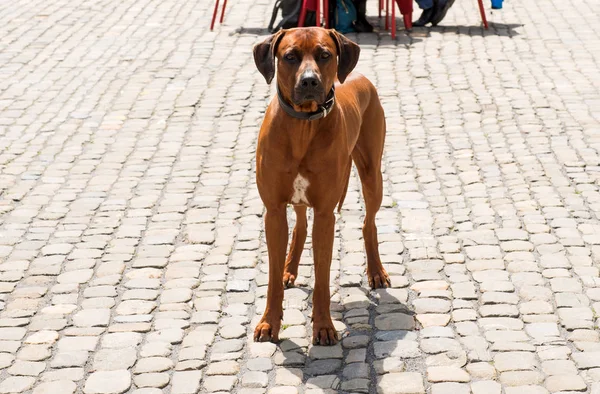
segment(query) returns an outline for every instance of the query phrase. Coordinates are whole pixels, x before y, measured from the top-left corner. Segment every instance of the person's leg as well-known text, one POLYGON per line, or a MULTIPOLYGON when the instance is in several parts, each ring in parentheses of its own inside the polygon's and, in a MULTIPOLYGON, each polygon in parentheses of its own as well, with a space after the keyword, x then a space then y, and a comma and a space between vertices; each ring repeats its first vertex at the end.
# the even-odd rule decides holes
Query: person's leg
POLYGON ((439 0, 439 4, 437 8, 436 6, 436 11, 430 20, 433 26, 435 26, 443 20, 446 15, 447 12, 454 2, 454 0, 439 0))
POLYGON ((413 26, 420 27, 424 26, 431 21, 432 17, 436 13, 437 9, 436 4, 438 0, 416 0, 418 5, 423 11, 420 17, 417 21, 413 22, 413 26))
POLYGON ((433 0, 416 0, 416 2, 418 5, 420 9, 425 10, 430 8, 433 7, 433 0))
POLYGON ((373 27, 368 21, 366 17, 366 4, 367 0, 352 0, 357 12, 357 19, 354 23, 354 27, 357 32, 373 32, 373 27))

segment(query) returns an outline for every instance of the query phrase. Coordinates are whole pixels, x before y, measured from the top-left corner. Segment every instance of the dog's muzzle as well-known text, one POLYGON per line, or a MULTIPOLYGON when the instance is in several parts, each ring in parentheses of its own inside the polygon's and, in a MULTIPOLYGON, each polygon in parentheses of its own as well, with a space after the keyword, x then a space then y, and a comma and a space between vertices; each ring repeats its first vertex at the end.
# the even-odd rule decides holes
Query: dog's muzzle
POLYGON ((294 95, 293 100, 295 104, 300 105, 310 101, 315 101, 319 104, 322 104, 326 98, 322 83, 320 79, 312 70, 309 70, 304 72, 298 81, 294 90, 294 95))

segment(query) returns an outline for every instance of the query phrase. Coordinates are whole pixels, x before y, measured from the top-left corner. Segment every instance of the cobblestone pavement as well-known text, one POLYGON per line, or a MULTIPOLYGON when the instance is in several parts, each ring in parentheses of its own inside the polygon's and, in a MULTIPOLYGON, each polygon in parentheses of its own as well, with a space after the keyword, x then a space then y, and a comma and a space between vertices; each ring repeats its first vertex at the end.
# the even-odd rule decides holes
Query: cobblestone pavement
POLYGON ((332 268, 332 312, 344 341, 334 347, 312 347, 309 343, 313 274, 309 237, 295 288, 286 291, 283 341, 279 344, 252 344, 251 332, 265 305, 267 268, 261 204, 254 181, 254 148, 260 121, 273 87, 266 85, 251 61, 251 46, 264 37, 271 1, 231 0, 224 24, 210 32, 211 0, 20 0, 0 4, 0 393, 133 393, 137 394, 226 392, 243 394, 334 393, 529 394, 582 392, 600 394, 600 192, 600 37, 598 2, 590 0, 506 1, 504 11, 487 11, 493 27, 483 34, 475 0, 457 1, 440 28, 419 30, 392 43, 388 34, 350 35, 363 46, 358 68, 378 85, 389 125, 385 156, 385 199, 378 220, 382 254, 394 288, 368 292, 360 227, 364 210, 355 173, 338 223, 332 268))

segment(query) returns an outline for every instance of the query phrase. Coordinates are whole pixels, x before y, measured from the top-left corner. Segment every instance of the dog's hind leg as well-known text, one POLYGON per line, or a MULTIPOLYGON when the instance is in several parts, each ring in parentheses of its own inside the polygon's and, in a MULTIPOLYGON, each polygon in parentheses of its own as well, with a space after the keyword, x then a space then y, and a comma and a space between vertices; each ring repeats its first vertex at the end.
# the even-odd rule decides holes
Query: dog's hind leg
POLYGON ((357 168, 361 180, 363 195, 365 200, 366 212, 363 227, 363 235, 367 257, 367 274, 369 283, 372 288, 382 288, 390 286, 390 279, 381 262, 378 247, 378 241, 375 217, 381 205, 383 196, 383 182, 381 170, 381 164, 385 134, 385 120, 383 116, 383 110, 377 101, 376 106, 379 107, 365 113, 371 115, 364 118, 360 134, 352 154, 353 160, 357 168))
POLYGON ((294 208, 296 215, 296 223, 294 228, 289 252, 286 259, 283 277, 283 282, 286 287, 293 287, 298 274, 298 268, 301 256, 307 235, 307 207, 302 205, 295 205, 294 208))

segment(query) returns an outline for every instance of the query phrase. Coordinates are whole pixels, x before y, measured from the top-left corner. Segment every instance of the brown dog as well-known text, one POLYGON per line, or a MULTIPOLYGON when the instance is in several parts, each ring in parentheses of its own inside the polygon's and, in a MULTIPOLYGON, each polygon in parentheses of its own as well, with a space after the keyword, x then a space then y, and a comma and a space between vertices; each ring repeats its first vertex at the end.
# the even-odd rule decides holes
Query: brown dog
POLYGON ((385 117, 376 89, 364 76, 350 73, 358 62, 360 47, 333 30, 318 28, 300 28, 280 31, 254 47, 254 57, 257 68, 270 84, 275 74, 275 59, 278 67, 277 78, 278 96, 272 100, 267 110, 258 138, 256 171, 258 191, 266 208, 265 227, 269 261, 269 278, 266 309, 253 335, 256 341, 277 341, 283 314, 284 285, 292 286, 296 278, 300 259, 307 233, 306 207, 314 208, 314 223, 312 237, 315 272, 315 282, 313 298, 313 344, 332 345, 339 340, 330 315, 330 292, 329 287, 335 220, 334 211, 337 204, 340 210, 348 185, 352 161, 354 161, 361 179, 366 208, 363 230, 367 259, 367 276, 372 288, 388 287, 390 279, 380 261, 375 218, 382 201, 382 185, 381 164, 385 135, 385 117), (286 260, 288 233, 286 210, 287 204, 293 204, 297 219, 289 253, 286 260))

